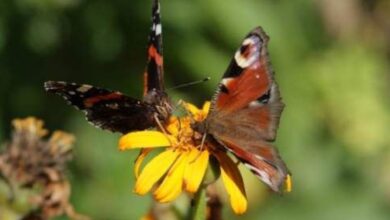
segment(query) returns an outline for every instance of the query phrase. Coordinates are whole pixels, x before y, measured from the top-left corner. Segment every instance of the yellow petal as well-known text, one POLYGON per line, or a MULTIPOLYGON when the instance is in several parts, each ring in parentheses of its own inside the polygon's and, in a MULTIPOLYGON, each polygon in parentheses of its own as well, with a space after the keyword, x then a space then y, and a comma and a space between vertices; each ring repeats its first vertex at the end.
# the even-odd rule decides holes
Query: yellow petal
POLYGON ((174 136, 178 136, 177 135, 179 132, 179 125, 178 118, 175 116, 171 116, 169 119, 167 124, 166 129, 169 133, 170 134, 174 136))
POLYGON ((153 149, 149 148, 143 148, 145 149, 141 149, 141 150, 135 161, 134 167, 135 177, 138 178, 139 176, 139 170, 143 161, 145 158, 153 149))
POLYGON ((210 102, 208 101, 206 102, 205 102, 202 108, 203 109, 199 109, 194 105, 193 104, 184 102, 183 105, 186 110, 191 113, 192 117, 195 121, 203 121, 206 117, 210 108, 210 102))
POLYGON ((221 166, 221 174, 222 180, 229 196, 230 201, 233 211, 237 214, 242 214, 246 211, 247 207, 247 201, 243 181, 240 173, 235 163, 224 153, 221 152, 216 154, 218 160, 221 166))
POLYGON ((195 193, 198 189, 201 182, 205 174, 206 170, 208 164, 209 154, 206 150, 201 152, 194 148, 193 148, 188 158, 188 162, 186 166, 183 179, 184 179, 185 189, 187 191, 191 193, 195 193))
POLYGON ((186 163, 188 160, 189 153, 185 152, 187 153, 182 153, 178 159, 169 171, 161 184, 156 190, 154 194, 155 199, 160 202, 169 202, 174 200, 181 192, 182 191, 183 179, 184 170, 186 163))
POLYGON ((284 191, 288 193, 292 191, 292 180, 291 175, 287 175, 286 179, 285 180, 284 187, 284 191))
POLYGON ((179 154, 177 151, 174 151, 170 149, 161 153, 152 159, 144 168, 136 181, 135 188, 135 192, 140 195, 143 195, 147 193, 158 180, 162 177, 175 161, 179 154))
POLYGON ((195 115, 199 114, 200 110, 194 105, 190 103, 184 102, 183 104, 184 108, 188 111, 193 115, 195 115))
POLYGON ((242 190, 237 183, 237 180, 236 180, 231 176, 223 169, 221 169, 221 174, 223 182, 228 193, 230 199, 230 203, 234 212, 237 214, 244 214, 247 208, 247 201, 245 193, 242 190))
POLYGON ((160 132, 156 131, 140 131, 136 132, 131 132, 121 137, 119 141, 119 148, 120 150, 124 150, 138 148, 144 148, 159 147, 170 146, 171 144, 170 140, 167 136, 160 132))
POLYGON ((210 108, 211 102, 210 101, 206 101, 203 106, 202 108, 203 114, 205 114, 206 117, 208 113, 210 108))

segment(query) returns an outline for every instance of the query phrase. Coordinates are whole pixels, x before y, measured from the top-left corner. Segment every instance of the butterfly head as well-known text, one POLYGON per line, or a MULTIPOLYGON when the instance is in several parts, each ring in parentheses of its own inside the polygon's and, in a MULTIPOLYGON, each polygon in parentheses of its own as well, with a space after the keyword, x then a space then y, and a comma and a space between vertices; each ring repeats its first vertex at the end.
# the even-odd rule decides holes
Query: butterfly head
POLYGON ((206 124, 203 120, 202 122, 195 122, 192 124, 191 125, 192 130, 196 132, 194 133, 201 135, 207 133, 208 128, 207 123, 206 124))
POLYGON ((159 118, 163 120, 164 122, 169 117, 172 111, 172 106, 170 101, 166 93, 162 91, 156 89, 152 89, 144 96, 143 100, 147 103, 155 106, 156 109, 159 115, 159 118))

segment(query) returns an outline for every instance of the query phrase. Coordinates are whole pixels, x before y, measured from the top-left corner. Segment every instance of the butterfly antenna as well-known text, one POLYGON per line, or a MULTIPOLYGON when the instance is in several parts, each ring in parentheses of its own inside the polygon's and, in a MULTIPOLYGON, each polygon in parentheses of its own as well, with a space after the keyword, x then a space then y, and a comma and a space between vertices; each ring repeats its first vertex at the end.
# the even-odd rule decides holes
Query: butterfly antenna
POLYGON ((169 90, 181 88, 190 86, 205 82, 209 81, 211 78, 212 77, 208 77, 204 78, 204 79, 191 82, 185 83, 172 87, 166 90, 169 90))

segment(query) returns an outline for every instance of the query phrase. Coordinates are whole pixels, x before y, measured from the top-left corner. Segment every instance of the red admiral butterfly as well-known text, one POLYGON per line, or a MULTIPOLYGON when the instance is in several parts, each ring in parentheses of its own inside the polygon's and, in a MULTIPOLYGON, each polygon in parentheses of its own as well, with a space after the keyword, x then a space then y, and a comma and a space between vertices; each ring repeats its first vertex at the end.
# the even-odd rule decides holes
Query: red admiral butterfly
POLYGON ((222 78, 222 80, 211 104, 210 111, 207 117, 203 122, 194 125, 194 129, 201 133, 206 134, 209 140, 214 143, 218 143, 231 152, 265 183, 270 186, 273 190, 279 192, 289 174, 285 164, 280 157, 277 151, 271 144, 275 139, 280 117, 284 106, 282 102, 269 59, 267 48, 269 38, 261 28, 258 27, 248 34, 235 54, 230 64, 222 78))
POLYGON ((136 130, 143 130, 152 127, 156 127, 157 120, 162 121, 167 120, 170 115, 172 110, 170 102, 164 89, 163 76, 162 36, 162 30, 160 18, 160 6, 158 0, 154 0, 152 10, 152 27, 149 35, 148 58, 147 66, 144 75, 144 96, 142 101, 125 95, 117 91, 113 91, 84 84, 69 83, 60 81, 51 81, 45 82, 44 87, 46 91, 58 94, 68 101, 72 105, 86 113, 87 120, 97 127, 115 132, 127 133, 136 130))

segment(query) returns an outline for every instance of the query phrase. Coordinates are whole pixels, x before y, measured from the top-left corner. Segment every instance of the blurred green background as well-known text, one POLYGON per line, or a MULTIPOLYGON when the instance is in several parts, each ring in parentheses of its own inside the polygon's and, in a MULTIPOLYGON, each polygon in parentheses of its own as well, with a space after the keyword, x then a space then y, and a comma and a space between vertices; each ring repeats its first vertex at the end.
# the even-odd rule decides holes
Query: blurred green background
MULTIPOLYGON (((286 107, 282 117, 276 144, 293 175, 293 193, 283 196, 272 194, 249 172, 243 169, 249 202, 249 211, 242 217, 235 217, 227 204, 224 209, 226 219, 320 219, 334 219, 375 220, 390 218, 390 93, 390 0, 243 0, 161 0, 164 43, 165 77, 168 88, 184 82, 199 80, 211 75, 212 81, 191 87, 169 91, 176 101, 180 98, 200 105, 211 97, 221 76, 242 39, 253 27, 261 25, 271 38, 269 47, 271 59, 286 107)), ((85 122, 83 114, 66 105, 61 98, 44 92, 42 85, 45 80, 62 80, 90 84, 122 91, 137 98, 142 96, 142 74, 145 67, 147 37, 150 26, 151 0, 1 0, 0 7, 0 141, 10 138, 10 122, 13 118, 33 115, 45 120, 50 130, 62 129, 76 134, 75 156, 69 174, 73 187, 72 201, 78 211, 99 219, 137 219, 146 213, 151 201, 149 196, 140 197, 132 193, 134 182, 132 165, 138 151, 120 153, 117 149, 118 135, 96 129, 85 122)))

